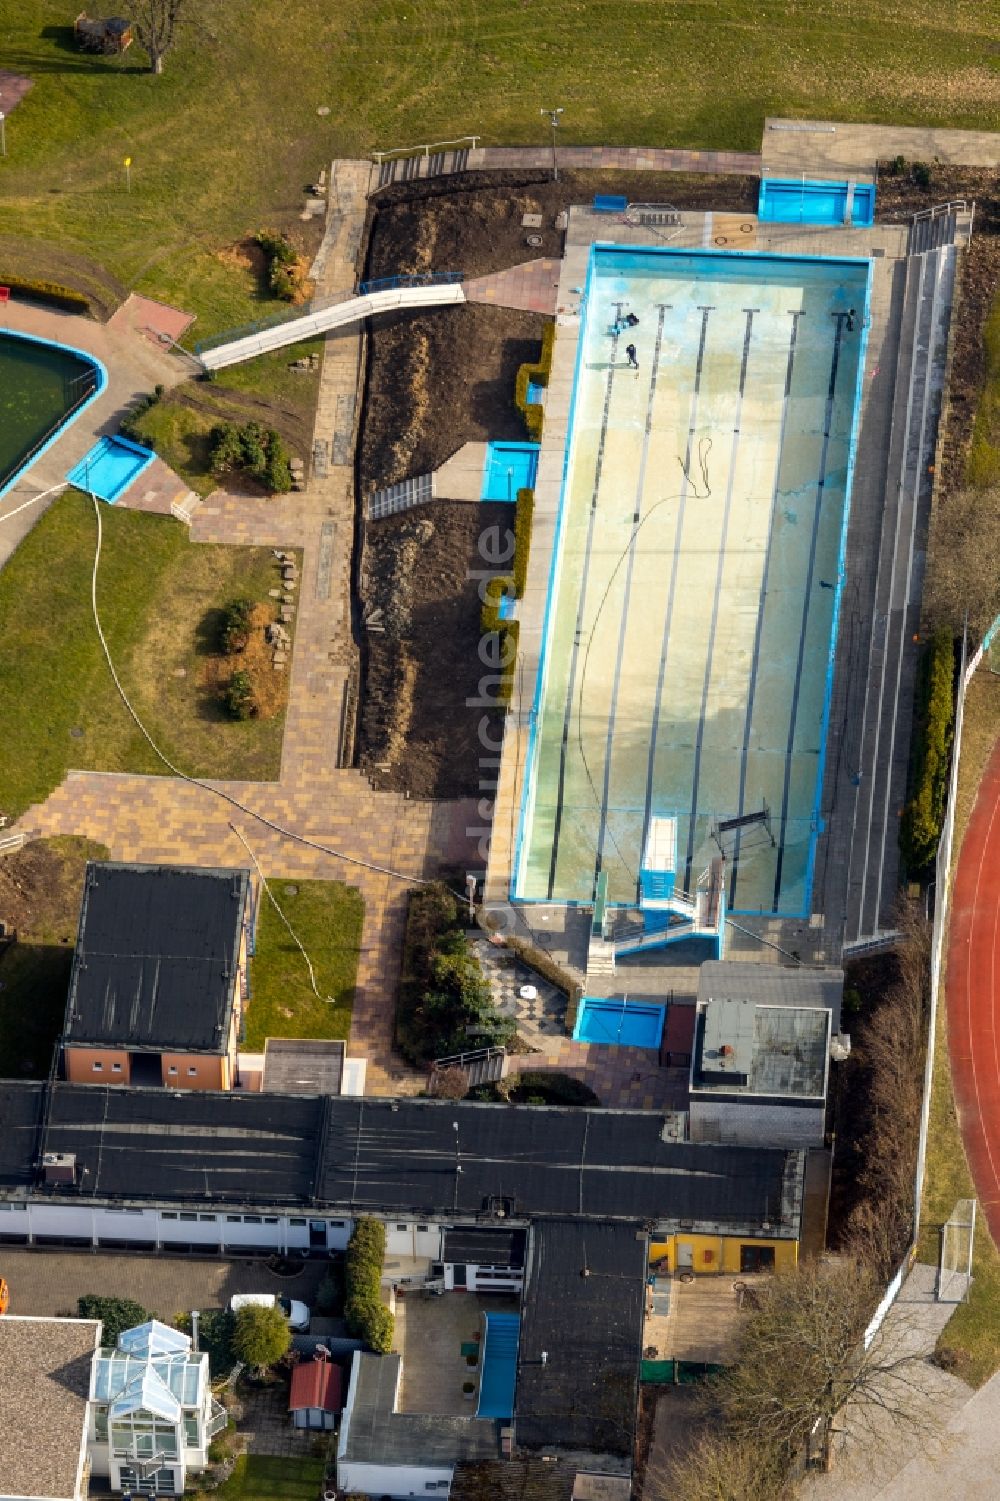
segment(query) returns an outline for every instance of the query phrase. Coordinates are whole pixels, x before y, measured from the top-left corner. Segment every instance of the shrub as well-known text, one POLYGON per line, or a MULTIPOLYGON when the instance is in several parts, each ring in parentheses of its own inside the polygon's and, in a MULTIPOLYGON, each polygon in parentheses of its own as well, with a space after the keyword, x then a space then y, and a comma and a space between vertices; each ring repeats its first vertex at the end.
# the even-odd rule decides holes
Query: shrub
POLYGON ((380 1221, 363 1217, 356 1222, 347 1249, 345 1263, 345 1284, 346 1290, 345 1317, 349 1332, 367 1343, 376 1353, 385 1354, 391 1349, 394 1329, 392 1312, 381 1302, 380 1288, 386 1241, 385 1225, 380 1221))
MULTIPOLYGON (((235 1326, 235 1316, 228 1308, 203 1310, 200 1317, 198 1341, 200 1350, 208 1353, 210 1372, 213 1379, 229 1373, 236 1361, 232 1343, 235 1326)), ((188 1334, 192 1333, 192 1321, 189 1312, 177 1317, 173 1322, 177 1328, 188 1334)))
POLYGON ((911 169, 911 174, 913 182, 919 187, 924 188, 930 188, 932 177, 931 167, 927 163, 921 162, 913 162, 911 169))
POLYGON ((220 643, 224 654, 231 655, 244 649, 249 641, 254 603, 249 598, 241 597, 232 601, 223 609, 220 627, 220 643))
POLYGON ((551 366, 555 329, 555 325, 553 321, 547 325, 543 333, 539 360, 534 363, 528 362, 519 367, 515 381, 515 404, 522 413, 529 438, 536 442, 540 440, 543 425, 544 409, 540 404, 528 401, 528 389, 533 382, 547 387, 551 366))
POLYGON ((122 419, 119 426, 120 433, 127 438, 134 442, 143 442, 143 437, 140 427, 140 420, 149 411, 158 404, 164 393, 164 388, 162 384, 157 384, 152 393, 147 393, 136 400, 127 414, 122 419))
POLYGON ((278 1306, 251 1305, 240 1309, 235 1316, 232 1344, 237 1358, 260 1374, 278 1362, 287 1352, 291 1343, 291 1333, 284 1315, 278 1306))
POLYGON ((253 237, 264 252, 268 262, 268 286, 273 295, 287 301, 293 301, 298 293, 301 278, 297 271, 298 265, 298 256, 294 247, 285 235, 273 231, 261 230, 253 237))
POLYGON ((523 598, 526 585, 533 516, 534 490, 526 486, 518 491, 515 516, 515 551, 513 565, 513 593, 517 599, 523 598))
POLYGON ((100 1319, 102 1323, 102 1343, 106 1346, 115 1346, 119 1334, 148 1322, 153 1316, 134 1300, 115 1297, 106 1297, 95 1293, 80 1296, 77 1305, 77 1317, 84 1319, 100 1319))
POLYGON ((950 631, 940 629, 932 639, 923 667, 919 733, 916 741, 913 795, 904 812, 900 835, 901 847, 908 870, 915 874, 930 865, 935 855, 944 817, 954 714, 954 648, 950 631))
POLYGON ((231 716, 237 720, 244 721, 254 716, 257 712, 257 703, 250 674, 243 670, 238 670, 232 674, 224 692, 224 704, 231 716))
POLYGON ((291 488, 290 456, 280 434, 254 421, 241 425, 227 423, 215 427, 210 436, 210 467, 214 473, 221 475, 238 469, 248 473, 272 493, 287 493, 291 488))
POLYGON ((551 1105, 560 1105, 592 1108, 600 1105, 599 1097, 586 1083, 570 1075, 554 1072, 539 1071, 514 1074, 503 1081, 506 1086, 505 1093, 508 1099, 521 1103, 551 1105))
POLYGON ((87 296, 75 290, 51 281, 0 274, 0 283, 10 288, 12 293, 17 293, 31 300, 78 314, 91 315, 91 304, 87 296))

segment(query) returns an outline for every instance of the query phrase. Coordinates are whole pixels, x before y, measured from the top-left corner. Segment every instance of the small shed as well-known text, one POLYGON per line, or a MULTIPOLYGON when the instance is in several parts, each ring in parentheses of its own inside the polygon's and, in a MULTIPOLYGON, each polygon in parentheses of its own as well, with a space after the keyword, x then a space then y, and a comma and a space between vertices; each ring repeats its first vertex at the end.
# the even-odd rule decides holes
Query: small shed
POLYGON ((342 1388, 341 1369, 323 1351, 318 1351, 313 1359, 299 1364, 293 1369, 289 1400, 289 1410, 294 1428, 317 1430, 332 1430, 335 1424, 335 1416, 342 1408, 342 1388))
POLYGON ((127 19, 119 17, 103 18, 89 18, 85 12, 81 12, 76 19, 74 27, 75 40, 79 49, 108 55, 123 54, 132 43, 133 35, 131 24, 127 19))

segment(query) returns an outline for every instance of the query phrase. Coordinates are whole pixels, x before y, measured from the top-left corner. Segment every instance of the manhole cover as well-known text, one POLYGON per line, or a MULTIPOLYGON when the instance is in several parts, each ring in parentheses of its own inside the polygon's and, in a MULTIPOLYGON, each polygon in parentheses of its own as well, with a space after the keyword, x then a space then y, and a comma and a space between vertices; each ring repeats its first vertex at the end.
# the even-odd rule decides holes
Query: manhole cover
POLYGON ((543 237, 536 234, 529 234, 526 238, 526 244, 530 247, 537 248, 543 245, 543 237))
POLYGON ((79 727, 72 727, 69 732, 71 737, 77 739, 83 738, 84 734, 84 730, 79 727))
POLYGON ((284 886, 283 890, 285 895, 294 896, 298 894, 298 887, 295 885, 289 884, 284 886))

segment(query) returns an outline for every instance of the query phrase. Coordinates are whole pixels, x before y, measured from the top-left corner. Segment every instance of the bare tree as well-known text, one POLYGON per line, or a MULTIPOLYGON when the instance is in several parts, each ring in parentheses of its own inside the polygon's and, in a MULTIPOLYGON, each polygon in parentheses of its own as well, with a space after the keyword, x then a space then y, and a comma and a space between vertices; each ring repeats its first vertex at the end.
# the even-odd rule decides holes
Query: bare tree
POLYGON ((680 1452, 671 1452, 648 1466, 642 1490, 644 1501, 744 1501, 777 1501, 785 1487, 785 1469, 773 1444, 735 1440, 718 1426, 718 1415, 711 1415, 700 1434, 680 1452))
POLYGON ((973 640, 980 638, 1000 610, 1000 490, 997 486, 984 489, 968 488, 957 493, 936 509, 933 517, 927 571, 924 588, 924 615, 931 628, 945 626, 956 635, 961 631, 967 612, 973 640))
POLYGON ((141 46, 148 53, 152 72, 158 75, 163 72, 164 57, 173 44, 186 0, 133 0, 131 11, 134 27, 141 46))

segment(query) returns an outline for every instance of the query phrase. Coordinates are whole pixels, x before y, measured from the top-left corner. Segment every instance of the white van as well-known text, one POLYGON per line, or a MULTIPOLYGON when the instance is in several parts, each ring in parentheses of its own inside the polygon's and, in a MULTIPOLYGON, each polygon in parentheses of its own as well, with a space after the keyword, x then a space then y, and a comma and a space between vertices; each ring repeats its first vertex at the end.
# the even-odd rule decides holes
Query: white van
POLYGON ((279 1295, 264 1293, 234 1294, 230 1302, 230 1310, 234 1313, 247 1306, 278 1307, 287 1319, 290 1327, 296 1333, 307 1332, 310 1326, 311 1312, 308 1306, 301 1302, 279 1295))

